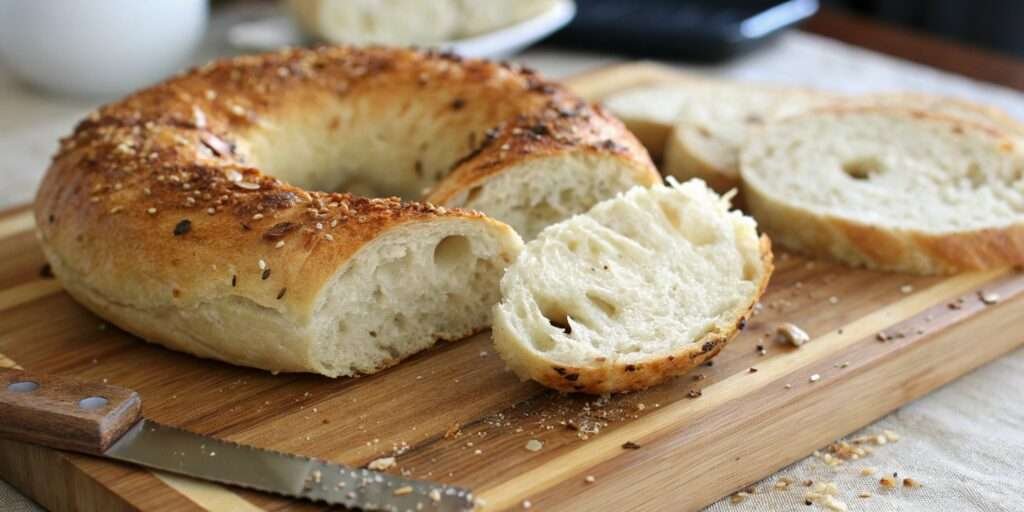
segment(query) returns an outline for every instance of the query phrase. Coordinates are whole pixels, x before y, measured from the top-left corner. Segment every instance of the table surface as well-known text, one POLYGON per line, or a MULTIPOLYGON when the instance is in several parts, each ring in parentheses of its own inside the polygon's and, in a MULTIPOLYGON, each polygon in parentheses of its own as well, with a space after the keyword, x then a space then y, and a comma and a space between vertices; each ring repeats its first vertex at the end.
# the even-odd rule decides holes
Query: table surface
MULTIPOLYGON (((725 498, 709 510, 790 510, 803 508, 803 489, 774 493, 774 485, 782 476, 798 481, 834 482, 851 510, 1024 510, 1024 411, 1019 406, 1019 389, 1024 386, 1024 350, 1020 350, 882 419, 859 434, 890 430, 900 435, 901 441, 878 447, 870 458, 855 466, 831 466, 813 455, 757 485, 755 493, 736 504, 725 498), (882 472, 910 476, 922 482, 921 488, 883 491, 876 480, 882 472), (879 471, 869 478, 860 474, 861 468, 871 466, 879 471), (872 493, 870 498, 857 497, 863 490, 872 493)), ((1024 62, 825 9, 804 27, 805 32, 790 32, 765 48, 722 66, 707 66, 688 69, 740 79, 807 85, 846 92, 904 89, 937 92, 982 101, 1002 107, 1023 120, 1024 62), (834 41, 837 40, 907 60, 898 60, 834 41)), ((28 201, 59 137, 67 133, 75 122, 95 107, 95 103, 42 96, 26 89, 0 66, 0 173, 6 184, 0 188, 0 208, 28 201)), ((537 48, 515 58, 553 77, 561 77, 622 60, 616 57, 537 48)), ((197 60, 225 53, 220 39, 226 16, 214 14, 209 37, 197 60)), ((0 481, 0 510, 39 510, 0 481)), ((964 340, 965 345, 985 340, 964 340)))

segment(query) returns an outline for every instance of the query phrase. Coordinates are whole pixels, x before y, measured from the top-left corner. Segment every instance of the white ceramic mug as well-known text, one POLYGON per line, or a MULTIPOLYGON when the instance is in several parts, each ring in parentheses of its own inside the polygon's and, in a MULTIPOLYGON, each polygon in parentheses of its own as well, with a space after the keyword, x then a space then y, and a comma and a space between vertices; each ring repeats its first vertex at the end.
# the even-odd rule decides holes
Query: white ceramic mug
POLYGON ((47 90, 67 95, 109 98, 157 82, 187 65, 205 31, 208 12, 207 0, 0 0, 0 57, 6 66, 23 79, 47 90))

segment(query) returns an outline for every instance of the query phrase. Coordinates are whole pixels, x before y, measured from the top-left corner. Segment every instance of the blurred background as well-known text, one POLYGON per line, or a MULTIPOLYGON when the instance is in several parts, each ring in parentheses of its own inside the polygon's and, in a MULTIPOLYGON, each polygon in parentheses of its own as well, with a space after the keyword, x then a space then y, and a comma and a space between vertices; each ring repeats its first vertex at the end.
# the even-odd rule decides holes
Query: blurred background
MULTIPOLYGON (((762 48, 787 29, 803 24, 811 31, 839 12, 1006 54, 1024 56, 1024 2, 1011 0, 630 0, 257 0, 105 0, 94 2, 78 0, 0 0, 0 61, 22 81, 41 91, 64 96, 111 98, 159 80, 185 66, 219 56, 320 43, 389 44, 433 46, 472 56, 505 58, 533 45, 684 62, 719 63, 762 48)), ((850 31, 849 38, 862 37, 850 31)))
POLYGON ((1024 56, 1024 2, 1015 0, 825 0, 823 5, 852 12, 902 26, 930 33, 940 37, 1019 56, 1024 56))

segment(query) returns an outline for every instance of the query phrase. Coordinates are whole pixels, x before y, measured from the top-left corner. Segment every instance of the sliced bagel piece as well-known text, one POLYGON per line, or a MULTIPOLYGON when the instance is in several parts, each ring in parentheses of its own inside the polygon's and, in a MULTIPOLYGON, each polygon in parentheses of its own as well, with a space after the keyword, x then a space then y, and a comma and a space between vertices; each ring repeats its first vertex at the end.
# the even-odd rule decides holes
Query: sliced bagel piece
POLYGON ((676 119, 684 106, 690 102, 692 97, 704 91, 721 86, 722 82, 697 76, 691 76, 680 73, 671 78, 635 86, 608 95, 602 98, 602 104, 625 124, 626 128, 635 135, 655 160, 663 158, 666 143, 675 124, 676 119))
POLYGON ((739 330, 767 284, 773 266, 769 238, 757 235, 755 220, 730 209, 729 199, 718 196, 698 179, 681 184, 670 178, 669 184, 647 188, 637 187, 596 205, 588 212, 548 227, 523 250, 501 280, 502 300, 493 311, 493 336, 497 351, 515 373, 557 390, 596 393, 621 392, 646 388, 697 366, 714 356, 739 330))
POLYGON ((833 100, 833 96, 804 89, 776 87, 763 85, 722 84, 718 86, 693 90, 687 102, 681 108, 665 145, 662 171, 683 180, 696 177, 702 179, 718 192, 723 193, 738 186, 739 178, 738 162, 740 149, 752 132, 766 124, 785 117, 801 113, 833 100))
POLYGON ((814 111, 771 125, 742 149, 741 166, 744 199, 751 213, 779 245, 813 255, 829 257, 856 266, 924 274, 940 274, 1024 263, 1024 163, 1012 135, 954 117, 888 106, 850 109, 834 108, 814 111))

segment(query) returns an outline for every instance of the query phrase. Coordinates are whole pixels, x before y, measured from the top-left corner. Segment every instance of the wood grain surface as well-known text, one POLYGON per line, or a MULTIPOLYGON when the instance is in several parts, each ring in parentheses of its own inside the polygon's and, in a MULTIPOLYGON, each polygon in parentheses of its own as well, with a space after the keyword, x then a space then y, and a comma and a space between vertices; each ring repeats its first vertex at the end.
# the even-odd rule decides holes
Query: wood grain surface
MULTIPOLYGON (((396 472, 471 487, 484 501, 486 510, 518 509, 526 499, 538 510, 693 510, 734 492, 914 399, 1024 343, 1024 334, 1013 328, 1024 311, 1024 274, 1014 268, 940 278, 869 272, 778 254, 776 272, 760 309, 741 334, 710 365, 645 392, 602 398, 559 395, 508 374, 492 350, 488 333, 438 346, 376 376, 334 380, 312 375, 272 374, 179 354, 140 341, 86 312, 41 271, 44 261, 32 235, 30 214, 23 208, 0 215, 0 342, 1 364, 124 386, 139 391, 151 419, 234 441, 356 465, 399 452, 396 472), (773 340, 778 323, 793 321, 813 337, 799 349, 773 340), (531 439, 543 443, 539 451, 525 449, 531 439)), ((0 476, 53 510, 318 510, 322 507, 3 440, 0 444, 0 476)), ((588 74, 572 83, 578 90, 607 92, 637 69, 626 66, 588 74)))

